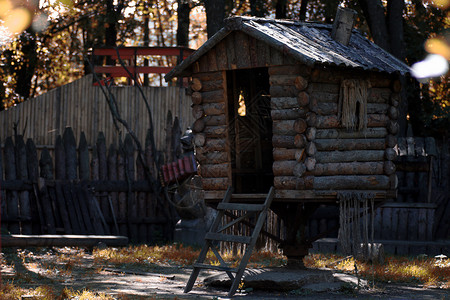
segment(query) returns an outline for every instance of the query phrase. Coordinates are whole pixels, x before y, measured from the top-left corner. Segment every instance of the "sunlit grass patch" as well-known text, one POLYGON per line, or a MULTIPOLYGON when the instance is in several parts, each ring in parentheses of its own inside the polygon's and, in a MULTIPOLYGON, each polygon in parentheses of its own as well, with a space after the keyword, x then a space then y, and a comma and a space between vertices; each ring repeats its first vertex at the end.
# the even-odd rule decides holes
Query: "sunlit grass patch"
MULTIPOLYGON (((360 275, 367 279, 382 282, 395 282, 416 283, 423 284, 427 286, 434 286, 438 285, 444 288, 450 288, 450 260, 439 260, 435 258, 424 258, 426 259, 412 257, 390 256, 386 256, 384 264, 356 261, 357 268, 360 275)), ((353 272, 355 261, 352 257, 347 259, 342 256, 331 254, 313 254, 308 256, 304 259, 305 265, 310 268, 321 268, 328 267, 347 272, 353 272)))
MULTIPOLYGON (((188 266, 193 264, 199 255, 200 249, 180 244, 174 244, 162 246, 148 246, 146 245, 132 246, 121 248, 95 249, 93 253, 95 263, 110 263, 118 265, 123 264, 134 264, 163 265, 168 264, 180 266, 188 266)), ((264 267, 279 266, 285 263, 285 258, 280 254, 267 251, 259 251, 253 253, 248 264, 249 267, 264 267)), ((237 265, 242 258, 242 255, 234 255, 231 253, 225 253, 221 255, 225 261, 233 266, 237 265)), ((214 264, 220 264, 214 255, 212 251, 209 251, 206 258, 205 263, 214 264)))

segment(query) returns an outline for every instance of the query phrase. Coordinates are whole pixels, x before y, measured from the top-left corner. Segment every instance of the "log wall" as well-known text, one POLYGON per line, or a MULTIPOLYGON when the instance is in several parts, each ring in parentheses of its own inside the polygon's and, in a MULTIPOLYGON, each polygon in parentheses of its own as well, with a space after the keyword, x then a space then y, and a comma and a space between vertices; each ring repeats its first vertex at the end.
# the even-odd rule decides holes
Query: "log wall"
POLYGON ((274 150, 274 183, 281 196, 295 198, 322 197, 317 194, 325 195, 321 191, 358 190, 376 190, 376 197, 387 197, 383 191, 395 191, 397 182, 393 160, 397 157, 393 148, 396 144, 397 124, 399 97, 398 90, 394 90, 395 79, 373 73, 368 74, 343 71, 337 68, 317 68, 313 69, 300 65, 269 67, 272 103, 272 116, 274 124, 273 144, 274 150), (367 107, 368 119, 367 130, 352 132, 341 126, 338 117, 338 103, 341 80, 351 78, 369 78, 371 86, 367 107))

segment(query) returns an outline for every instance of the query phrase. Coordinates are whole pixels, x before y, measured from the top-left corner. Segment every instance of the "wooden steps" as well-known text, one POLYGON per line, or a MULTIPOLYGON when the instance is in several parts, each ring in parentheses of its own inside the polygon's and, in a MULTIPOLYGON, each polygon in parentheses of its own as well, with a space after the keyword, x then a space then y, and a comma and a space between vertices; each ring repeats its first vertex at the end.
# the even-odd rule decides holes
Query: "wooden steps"
POLYGON ((192 289, 201 269, 208 269, 222 271, 226 272, 232 281, 231 287, 228 293, 229 298, 233 295, 238 287, 264 222, 266 218, 267 212, 272 202, 274 195, 274 189, 272 186, 268 194, 232 194, 232 187, 228 187, 222 202, 217 205, 218 213, 209 231, 205 236, 205 244, 202 249, 196 262, 193 266, 194 268, 186 286, 184 292, 187 293, 192 289), (248 244, 242 259, 237 268, 231 268, 222 258, 216 246, 216 241, 221 241, 248 244), (255 216, 257 221, 250 236, 241 236, 222 233, 227 229, 239 224, 248 224, 248 217, 255 216), (220 263, 220 266, 203 264, 209 250, 212 251, 220 263), (234 216, 231 221, 225 224, 221 224, 225 215, 228 216, 234 211, 243 211, 243 216, 234 216), (265 201, 261 204, 231 203, 231 200, 235 201, 244 202, 251 199, 253 203, 256 200, 265 201))

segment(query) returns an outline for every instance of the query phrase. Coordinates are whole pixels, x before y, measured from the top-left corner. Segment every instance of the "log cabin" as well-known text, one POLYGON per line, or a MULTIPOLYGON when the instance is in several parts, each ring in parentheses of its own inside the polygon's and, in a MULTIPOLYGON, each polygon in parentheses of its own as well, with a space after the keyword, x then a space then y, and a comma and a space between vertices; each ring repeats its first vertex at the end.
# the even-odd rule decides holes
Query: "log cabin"
POLYGON ((287 227, 283 253, 291 260, 302 258, 307 252, 311 240, 299 238, 299 231, 305 226, 307 218, 321 203, 337 204, 340 194, 350 192, 366 194, 378 201, 395 198, 397 183, 394 164, 398 114, 401 86, 400 77, 409 74, 408 66, 368 40, 359 32, 343 22, 330 25, 317 23, 244 17, 232 17, 225 20, 225 26, 190 56, 166 75, 166 81, 176 77, 191 77, 194 142, 206 203, 219 202, 230 185, 239 196, 232 198, 247 202, 275 186, 275 196, 271 209, 284 220, 287 227))

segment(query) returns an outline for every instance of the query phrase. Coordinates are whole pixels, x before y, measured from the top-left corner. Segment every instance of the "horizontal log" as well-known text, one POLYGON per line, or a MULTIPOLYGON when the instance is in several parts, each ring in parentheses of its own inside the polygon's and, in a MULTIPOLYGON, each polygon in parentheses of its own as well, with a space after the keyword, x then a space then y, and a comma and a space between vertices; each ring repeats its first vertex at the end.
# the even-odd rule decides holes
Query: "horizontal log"
POLYGON ((288 75, 284 74, 275 74, 277 75, 272 75, 269 77, 269 81, 270 85, 281 85, 279 86, 285 85, 295 86, 295 81, 298 76, 299 75, 293 74, 288 75))
POLYGON ((308 141, 314 141, 316 137, 317 129, 314 127, 308 127, 306 131, 305 135, 308 141))
POLYGON ((272 168, 274 176, 289 176, 293 174, 293 170, 297 163, 295 160, 290 160, 288 161, 274 161, 272 168))
POLYGON ((393 120, 389 121, 388 120, 387 128, 389 133, 393 135, 395 135, 397 134, 399 130, 399 126, 397 122, 393 120))
POLYGON ((295 156, 297 149, 276 148, 273 149, 273 150, 273 159, 274 161, 278 161, 295 160, 295 156))
POLYGON ((204 111, 202 105, 194 105, 192 108, 192 116, 193 116, 195 120, 199 119, 204 116, 204 111))
POLYGON ((316 139, 338 139, 336 138, 342 139, 365 138, 385 138, 387 135, 387 128, 366 128, 365 130, 359 131, 349 131, 345 129, 318 129, 316 133, 316 139))
POLYGON ((396 93, 392 93, 390 97, 390 104, 395 107, 399 107, 398 106, 401 100, 401 98, 400 94, 396 93))
POLYGON ((297 96, 299 92, 295 86, 283 85, 271 85, 270 88, 270 95, 273 97, 295 97, 297 96))
POLYGON ((226 125, 226 117, 224 114, 221 114, 217 115, 208 115, 202 118, 204 119, 205 125, 210 126, 222 125, 226 125))
MULTIPOLYGON (((316 127, 320 129, 329 129, 339 127, 341 127, 339 118, 335 115, 329 115, 325 116, 317 116, 317 120, 316 127)), ((381 114, 368 114, 367 117, 367 127, 384 127, 388 125, 389 119, 387 115, 381 114)))
POLYGON ((194 135, 194 145, 198 147, 200 147, 204 146, 206 139, 206 135, 203 133, 198 133, 194 135))
POLYGON ((31 247, 63 247, 67 246, 74 247, 94 247, 100 243, 104 243, 108 246, 124 246, 128 245, 128 238, 124 236, 90 235, 1 235, 1 243, 3 247, 18 247, 22 248, 31 247))
POLYGON ((275 176, 274 179, 274 185, 275 189, 282 189, 280 190, 286 189, 288 190, 293 189, 293 190, 297 189, 297 183, 300 182, 301 179, 294 176, 275 176))
POLYGON ((225 98, 226 99, 224 90, 215 90, 213 91, 203 92, 201 93, 202 97, 202 102, 205 103, 216 103, 225 102, 225 98))
POLYGON ((389 103, 390 97, 392 93, 391 89, 387 88, 371 88, 370 91, 367 101, 369 103, 389 103))
POLYGON ((383 173, 384 162, 349 162, 345 163, 320 163, 316 164, 312 175, 319 176, 344 175, 382 175, 383 173))
POLYGON ((204 103, 203 106, 203 110, 205 115, 219 115, 224 114, 225 110, 225 103, 204 103))
POLYGON ((319 190, 386 190, 390 189, 390 182, 388 176, 380 175, 369 175, 371 176, 357 175, 353 176, 349 175, 345 176, 340 175, 338 176, 315 176, 314 179, 313 188, 319 190))
POLYGON ((339 93, 333 93, 318 91, 313 91, 315 92, 310 92, 309 96, 311 101, 315 101, 317 103, 338 103, 339 97, 339 93))
POLYGON ((295 79, 294 83, 297 89, 297 90, 302 91, 306 89, 308 85, 308 81, 305 77, 301 76, 297 76, 295 79))
POLYGON ((294 143, 295 147, 300 148, 305 148, 307 143, 306 138, 303 134, 297 134, 294 139, 294 143))
POLYGON ((227 140, 224 138, 208 138, 205 143, 204 145, 204 149, 207 151, 226 151, 226 149, 228 145, 227 140))
POLYGON ((306 117, 306 121, 309 127, 316 127, 317 123, 317 114, 313 112, 308 112, 306 117))
POLYGON ((223 90, 224 86, 224 83, 222 79, 218 80, 206 81, 202 81, 202 89, 200 89, 204 92, 219 90, 223 90))
POLYGON ((230 166, 230 164, 228 163, 225 163, 221 164, 202 164, 199 166, 198 173, 202 178, 216 178, 227 177, 230 166))
MULTIPOLYGON (((301 163, 296 163, 296 165, 294 167, 293 172, 292 174, 297 177, 302 177, 305 172, 307 168, 306 168, 305 164, 300 162, 301 163)), ((291 174, 287 174, 285 175, 289 175, 291 174)))
POLYGON ((395 160, 397 157, 397 152, 392 148, 388 148, 386 149, 385 150, 385 156, 386 160, 391 161, 395 160))
POLYGON ((324 83, 310 82, 307 89, 307 92, 311 95, 318 92, 321 93, 326 93, 339 95, 340 88, 340 84, 334 83, 324 83))
POLYGON ((294 149, 296 150, 295 155, 295 160, 298 162, 302 162, 304 159, 306 155, 306 152, 304 148, 302 149, 294 149))
POLYGON ((190 81, 190 86, 192 90, 197 92, 201 90, 202 88, 202 83, 200 79, 198 78, 193 78, 191 82, 190 81))
POLYGON ((307 127, 307 123, 304 118, 300 118, 296 120, 295 121, 293 124, 293 128, 296 133, 304 133, 306 130, 308 126, 307 127))
POLYGON ((305 65, 284 65, 282 66, 272 66, 268 68, 268 72, 270 76, 275 75, 295 75, 308 76, 311 72, 311 68, 305 65))
POLYGON ((274 148, 290 148, 288 149, 296 148, 295 144, 294 143, 294 136, 277 135, 273 135, 272 138, 272 144, 274 148))
POLYGON ((317 164, 316 159, 313 157, 307 157, 305 161, 305 166, 307 171, 313 171, 315 168, 317 164))
MULTIPOLYGON (((318 102, 317 105, 317 113, 321 115, 330 115, 337 114, 338 109, 338 105, 337 103, 325 102, 318 102)), ((390 106, 388 104, 382 103, 368 103, 367 106, 367 113, 370 114, 387 114, 390 106)))
MULTIPOLYGON (((325 83, 330 82, 339 84, 343 79, 365 77, 368 73, 362 70, 348 69, 343 69, 337 66, 327 66, 327 68, 317 68, 312 71, 311 78, 316 82, 321 82, 325 83)), ((391 79, 383 74, 371 73, 369 79, 372 87, 390 87, 391 79)))
POLYGON ((297 101, 299 106, 301 107, 305 107, 309 105, 310 101, 310 99, 309 94, 303 91, 297 95, 297 101))
POLYGON ((228 161, 228 154, 227 152, 219 151, 211 151, 207 152, 205 148, 198 148, 196 152, 196 157, 202 165, 203 164, 216 164, 227 163, 228 161))
POLYGON ((206 136, 208 138, 218 138, 223 137, 226 135, 228 126, 224 125, 220 125, 216 126, 205 126, 203 132, 206 136))
POLYGON ((192 126, 192 130, 194 133, 198 133, 202 132, 205 128, 206 125, 205 124, 204 118, 200 118, 195 121, 192 126))
POLYGON ((317 118, 316 125, 315 127, 322 129, 334 128, 341 127, 339 118, 335 115, 323 116, 318 115, 317 118))
MULTIPOLYGON (((336 202, 338 193, 343 191, 329 190, 290 190, 284 189, 286 190, 275 190, 275 202, 284 202, 288 203, 292 202, 296 203, 301 202, 308 202, 312 203, 319 202, 329 202, 334 203, 336 202)), ((374 195, 374 198, 377 199, 383 200, 387 198, 396 198, 396 192, 391 190, 386 191, 382 190, 364 190, 364 192, 374 195)))
POLYGON ((316 142, 317 149, 320 151, 347 150, 380 150, 385 149, 385 139, 381 138, 373 139, 358 139, 317 139, 316 142))
POLYGON ((196 73, 192 76, 199 79, 202 81, 209 81, 222 80, 223 78, 223 74, 220 70, 219 72, 214 72, 196 73))
POLYGON ((272 130, 273 134, 280 135, 295 135, 296 133, 294 129, 294 126, 295 120, 274 120, 272 130))
POLYGON ((308 142, 306 148, 305 148, 307 155, 313 157, 317 153, 317 149, 316 144, 315 142, 308 142))
POLYGON ((297 108, 279 109, 272 109, 271 112, 271 116, 273 120, 294 120, 300 118, 305 118, 306 116, 306 112, 303 108, 295 107, 297 108))
POLYGON ((191 98, 193 105, 198 105, 202 103, 202 94, 199 92, 193 92, 191 96, 191 98))
POLYGON ((295 109, 299 108, 297 97, 273 97, 272 95, 271 102, 271 109, 274 110, 291 109, 295 109))
POLYGON ((388 115, 391 120, 397 120, 398 118, 399 113, 397 108, 393 106, 390 106, 388 110, 388 115))
POLYGON ((394 135, 389 134, 389 135, 386 136, 386 146, 389 148, 394 148, 397 144, 397 137, 394 135))
POLYGON ((229 179, 226 177, 224 178, 202 178, 202 186, 204 190, 226 190, 230 185, 231 184, 229 179))
POLYGON ((353 161, 357 162, 384 161, 384 150, 355 150, 353 151, 321 151, 316 154, 316 159, 318 163, 324 163, 345 162, 353 162, 353 161))
POLYGON ((384 164, 384 172, 386 175, 390 175, 394 174, 396 170, 396 166, 395 166, 394 162, 390 161, 385 161, 384 164))

